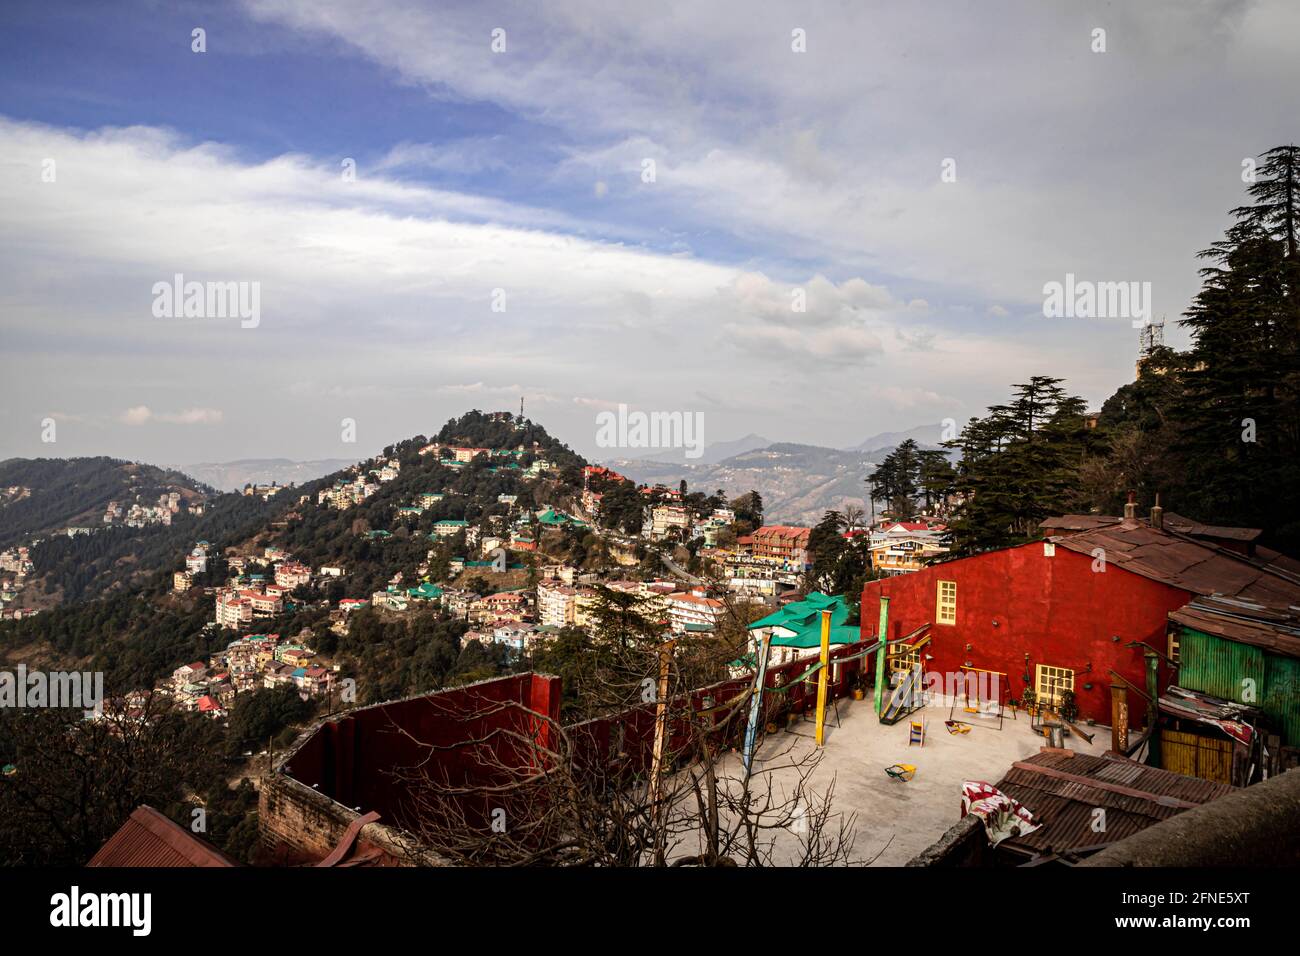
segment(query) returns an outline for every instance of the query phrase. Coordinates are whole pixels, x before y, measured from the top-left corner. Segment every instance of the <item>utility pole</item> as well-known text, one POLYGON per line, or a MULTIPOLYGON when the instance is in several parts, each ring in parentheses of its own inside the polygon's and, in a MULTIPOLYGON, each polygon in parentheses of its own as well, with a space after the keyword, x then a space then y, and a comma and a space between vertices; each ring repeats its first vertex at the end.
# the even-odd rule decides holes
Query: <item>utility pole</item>
POLYGON ((816 743, 818 747, 824 746, 824 727, 828 688, 829 654, 829 641, 831 618, 831 612, 823 609, 821 616, 820 666, 818 684, 816 724, 816 743))
POLYGON ((659 649, 659 675, 656 700, 656 716, 650 786, 650 799, 652 807, 658 802, 661 785, 661 776, 665 745, 669 672, 672 652, 677 640, 671 639, 662 644, 659 649))
POLYGON ((669 671, 672 653, 676 640, 671 638, 659 647, 659 677, 657 691, 655 731, 649 793, 649 808, 654 825, 654 852, 657 863, 662 865, 665 853, 662 822, 666 809, 660 806, 664 754, 667 732, 667 706, 669 671))

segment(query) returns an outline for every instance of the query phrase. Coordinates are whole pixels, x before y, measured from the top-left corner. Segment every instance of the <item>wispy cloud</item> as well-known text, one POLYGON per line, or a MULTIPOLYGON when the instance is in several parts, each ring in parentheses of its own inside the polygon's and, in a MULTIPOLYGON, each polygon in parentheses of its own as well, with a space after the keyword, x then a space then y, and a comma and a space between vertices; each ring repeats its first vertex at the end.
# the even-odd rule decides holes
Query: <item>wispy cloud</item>
POLYGON ((216 425, 221 423, 224 417, 221 410, 208 408, 192 408, 174 413, 156 413, 147 406, 142 405, 129 408, 122 413, 119 419, 125 425, 140 426, 155 422, 164 424, 183 425, 216 425))

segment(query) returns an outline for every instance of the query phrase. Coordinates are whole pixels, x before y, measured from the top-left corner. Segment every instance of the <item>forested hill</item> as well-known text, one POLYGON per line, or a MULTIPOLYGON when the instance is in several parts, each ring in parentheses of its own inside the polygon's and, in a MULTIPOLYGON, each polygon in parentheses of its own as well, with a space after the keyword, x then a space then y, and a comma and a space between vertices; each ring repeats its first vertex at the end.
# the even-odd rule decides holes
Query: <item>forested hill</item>
MULTIPOLYGON (((448 467, 440 455, 420 452, 432 441, 421 435, 384 448, 381 458, 400 462, 400 470, 394 479, 379 483, 374 494, 342 510, 317 503, 317 492, 340 481, 354 480, 376 464, 366 462, 305 485, 292 496, 307 495, 308 501, 294 506, 291 519, 243 544, 250 555, 267 545, 279 546, 307 565, 342 564, 348 569, 348 594, 361 597, 385 586, 392 575, 400 572, 410 581, 432 546, 433 525, 440 520, 465 520, 477 525, 487 521, 504 533, 513 518, 548 507, 575 508, 582 489, 581 467, 587 462, 535 423, 500 420, 473 410, 445 425, 433 440, 440 444, 523 452, 517 457, 478 457, 463 467, 448 467), (557 466, 538 479, 525 479, 524 471, 538 458, 557 466), (419 502, 423 494, 440 496, 416 513, 402 510, 419 502), (501 497, 515 498, 512 504, 502 503, 501 497)), ((447 541, 458 556, 467 553, 462 538, 447 541)))
POLYGON ((434 439, 439 443, 498 449, 513 449, 521 447, 556 463, 561 469, 574 466, 581 467, 587 462, 562 442, 552 436, 539 424, 502 413, 484 413, 478 410, 473 410, 458 418, 449 420, 434 439))
POLYGON ((0 490, 5 494, 0 500, 0 550, 27 538, 72 526, 100 527, 105 509, 110 501, 156 503, 160 495, 176 491, 186 503, 204 499, 212 491, 180 472, 106 457, 63 459, 52 458, 24 459, 14 458, 0 462, 0 490))
MULTIPOLYGON (((460 467, 446 463, 438 454, 419 452, 431 442, 422 435, 388 446, 381 456, 268 498, 228 493, 208 496, 203 515, 174 514, 171 525, 103 528, 85 536, 51 535, 31 550, 36 576, 51 598, 51 609, 30 619, 0 624, 0 663, 11 657, 69 666, 86 662, 103 671, 115 690, 146 686, 186 660, 209 654, 230 637, 209 628, 214 600, 201 589, 221 584, 231 572, 224 557, 228 550, 251 558, 250 572, 266 572, 263 555, 269 545, 282 548, 310 567, 337 563, 347 567, 347 576, 315 597, 368 596, 400 572, 411 583, 432 549, 445 560, 467 554, 463 534, 439 542, 431 533, 434 523, 445 518, 490 524, 504 532, 514 518, 546 506, 573 508, 581 491, 583 460, 532 422, 502 423, 473 411, 440 430, 442 443, 513 451, 519 455, 480 457, 460 467), (170 594, 171 575, 196 540, 211 544, 208 572, 195 576, 196 587, 182 595, 170 594), (341 510, 317 499, 321 489, 361 478, 374 482, 376 490, 363 500, 341 510), (531 479, 523 474, 536 458, 557 466, 531 479), (374 471, 396 459, 401 465, 391 480, 378 481, 374 471), (408 506, 429 494, 439 498, 416 513, 408 506)), ((316 610, 314 603, 296 618, 266 622, 270 631, 297 628, 316 610)))

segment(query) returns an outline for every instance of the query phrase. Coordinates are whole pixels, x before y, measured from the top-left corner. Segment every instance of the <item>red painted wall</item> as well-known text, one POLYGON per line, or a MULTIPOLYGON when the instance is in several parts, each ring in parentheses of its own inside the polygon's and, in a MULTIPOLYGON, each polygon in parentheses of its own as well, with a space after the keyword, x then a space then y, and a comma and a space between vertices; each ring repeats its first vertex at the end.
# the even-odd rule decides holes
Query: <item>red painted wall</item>
POLYGON ((526 673, 352 711, 324 724, 287 762, 284 772, 346 806, 379 811, 385 823, 399 825, 405 813, 406 786, 392 771, 423 766, 437 781, 456 786, 480 786, 494 782, 491 767, 497 760, 516 768, 535 763, 535 753, 516 739, 500 731, 528 734, 545 746, 553 729, 525 711, 544 714, 558 723, 561 697, 560 678, 526 673), (425 749, 420 742, 438 749, 425 749))
MULTIPOLYGON (((655 712, 654 705, 646 705, 568 726, 564 729, 575 749, 575 765, 594 776, 645 773, 652 764, 655 712)), ((818 662, 815 656, 768 668, 765 677, 761 724, 773 721, 784 727, 785 714, 815 708, 817 680, 797 681, 818 662)), ((861 645, 841 645, 830 648, 831 663, 852 657, 830 671, 828 686, 828 700, 846 696, 865 663, 869 671, 871 662, 861 659, 861 645)), ((720 750, 742 747, 750 706, 748 699, 738 706, 712 715, 711 745, 720 750)), ((724 706, 738 694, 753 685, 753 676, 733 678, 688 692, 692 710, 699 711, 724 706)), ((681 761, 695 756, 690 750, 696 738, 685 721, 678 716, 669 720, 667 750, 681 761)), ((683 701, 679 697, 671 712, 680 716, 683 701)))
MULTIPOLYGON (((962 664, 1008 673, 1000 692, 1003 700, 1020 697, 1028 673, 1031 688, 1037 664, 1073 668, 1079 715, 1110 725, 1110 668, 1140 687, 1147 686, 1142 649, 1122 646, 1139 639, 1164 652, 1168 612, 1185 604, 1193 595, 1107 564, 1105 572, 1094 572, 1092 558, 1057 546, 1053 557, 1045 557, 1043 541, 932 566, 920 571, 866 583, 860 612, 864 638, 874 638, 878 625, 881 594, 889 597, 889 639, 901 637, 931 622, 928 670, 957 671, 962 664), (935 624, 938 581, 957 582, 956 624, 935 624)), ((1130 693, 1130 719, 1136 727, 1144 720, 1145 701, 1130 693)), ((1163 690, 1171 676, 1162 661, 1159 689, 1163 690)))

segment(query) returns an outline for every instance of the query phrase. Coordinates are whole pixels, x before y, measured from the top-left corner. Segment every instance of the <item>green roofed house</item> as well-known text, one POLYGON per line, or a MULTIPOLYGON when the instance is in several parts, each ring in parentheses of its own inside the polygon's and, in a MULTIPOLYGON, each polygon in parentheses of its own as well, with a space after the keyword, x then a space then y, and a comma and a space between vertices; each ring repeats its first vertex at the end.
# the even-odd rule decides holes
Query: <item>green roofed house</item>
POLYGON ((819 652, 821 639, 821 619, 823 611, 831 611, 829 643, 833 646, 859 642, 861 635, 859 626, 845 624, 850 615, 850 607, 844 597, 827 595, 820 592, 811 592, 804 600, 788 604, 750 624, 748 628, 753 640, 753 652, 755 659, 763 636, 769 633, 771 647, 781 649, 768 660, 771 667, 819 652))
POLYGON ((398 509, 398 513, 404 515, 422 515, 424 510, 422 507, 414 506, 406 506, 398 509))
POLYGON ((580 528, 584 528, 588 526, 586 522, 552 509, 548 509, 538 516, 538 521, 541 525, 549 527, 561 527, 565 525, 570 525, 580 528))
POLYGON ((418 587, 409 589, 407 593, 411 599, 428 601, 439 600, 443 593, 443 589, 433 584, 426 582, 422 582, 418 587))
POLYGON ((465 520, 455 519, 443 519, 434 523, 431 536, 438 537, 450 537, 461 531, 467 529, 469 523, 465 520))
POLYGON ((366 533, 367 537, 373 540, 378 539, 382 540, 392 537, 391 532, 381 529, 367 531, 366 533))

